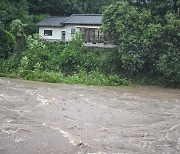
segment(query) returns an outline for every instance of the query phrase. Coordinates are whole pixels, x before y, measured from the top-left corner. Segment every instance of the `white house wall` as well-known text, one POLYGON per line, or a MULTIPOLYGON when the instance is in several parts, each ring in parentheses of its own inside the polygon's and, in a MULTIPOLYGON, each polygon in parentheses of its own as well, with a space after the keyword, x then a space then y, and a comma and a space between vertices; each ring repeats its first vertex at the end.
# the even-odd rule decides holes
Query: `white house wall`
POLYGON ((58 39, 56 40, 61 39, 61 28, 51 27, 39 27, 39 35, 40 35, 42 39, 49 40, 55 40, 58 39), (44 36, 44 30, 52 30, 52 36, 44 36))
POLYGON ((79 30, 80 29, 78 29, 73 25, 67 25, 61 29, 64 29, 61 31, 66 31, 66 40, 67 42, 71 40, 74 35, 75 34, 71 34, 71 29, 75 29, 77 33, 79 30))
MULTIPOLYGON (((65 37, 65 41, 70 41, 72 39, 73 35, 71 33, 71 29, 74 28, 75 28, 75 26, 67 25, 68 26, 60 27, 39 27, 39 35, 40 35, 42 39, 47 40, 53 40, 51 41, 56 40, 61 40, 62 38, 62 31, 65 31, 66 32, 65 37), (44 34, 44 30, 52 30, 52 36, 45 36, 44 34)), ((76 28, 76 32, 80 30, 76 28)))

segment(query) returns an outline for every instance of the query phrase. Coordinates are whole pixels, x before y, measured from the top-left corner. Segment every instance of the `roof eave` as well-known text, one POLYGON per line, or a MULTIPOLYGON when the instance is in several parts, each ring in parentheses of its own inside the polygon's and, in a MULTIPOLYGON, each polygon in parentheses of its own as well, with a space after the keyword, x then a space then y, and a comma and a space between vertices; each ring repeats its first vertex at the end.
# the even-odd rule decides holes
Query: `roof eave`
POLYGON ((64 23, 64 25, 90 25, 101 26, 103 24, 99 24, 95 23, 97 24, 89 23, 64 23))
POLYGON ((41 27, 62 27, 62 25, 37 25, 36 23, 36 26, 41 27))

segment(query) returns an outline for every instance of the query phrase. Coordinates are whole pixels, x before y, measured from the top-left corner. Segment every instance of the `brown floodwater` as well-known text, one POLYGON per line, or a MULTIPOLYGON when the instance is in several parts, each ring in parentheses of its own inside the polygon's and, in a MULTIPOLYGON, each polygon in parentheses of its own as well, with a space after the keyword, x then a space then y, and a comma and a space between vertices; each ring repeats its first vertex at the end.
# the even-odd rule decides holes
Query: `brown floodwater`
POLYGON ((115 154, 113 153, 123 154, 180 154, 180 90, 148 86, 122 87, 103 87, 80 85, 56 84, 44 83, 5 78, 0 78, 0 154, 89 154, 115 154))

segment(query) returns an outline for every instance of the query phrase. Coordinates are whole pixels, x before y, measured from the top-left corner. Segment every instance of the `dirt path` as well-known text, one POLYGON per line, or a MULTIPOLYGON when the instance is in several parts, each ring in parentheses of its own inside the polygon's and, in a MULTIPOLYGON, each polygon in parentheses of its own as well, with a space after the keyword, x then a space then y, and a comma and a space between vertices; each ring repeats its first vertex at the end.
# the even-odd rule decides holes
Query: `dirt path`
POLYGON ((105 154, 103 153, 111 154, 115 153, 122 154, 180 154, 180 90, 167 89, 154 87, 112 88, 114 87, 101 87, 77 85, 55 84, 40 83, 6 78, 0 78, 0 154, 67 154, 81 154, 88 153, 105 154))

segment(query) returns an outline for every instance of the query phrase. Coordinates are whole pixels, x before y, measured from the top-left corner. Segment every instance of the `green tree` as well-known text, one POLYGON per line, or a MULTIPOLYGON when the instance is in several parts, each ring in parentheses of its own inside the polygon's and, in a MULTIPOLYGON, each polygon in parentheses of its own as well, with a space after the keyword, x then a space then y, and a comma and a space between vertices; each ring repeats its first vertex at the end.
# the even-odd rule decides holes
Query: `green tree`
POLYGON ((144 50, 142 44, 143 43, 142 36, 143 33, 146 28, 151 21, 151 15, 149 11, 147 11, 139 12, 134 6, 130 6, 127 2, 120 2, 110 6, 104 11, 103 16, 104 14, 103 24, 104 24, 103 28, 106 33, 110 36, 112 41, 119 44, 119 54, 122 65, 122 68, 132 73, 136 73, 143 69, 144 63, 145 63, 144 58, 144 50))
POLYGON ((151 10, 153 15, 159 15, 164 16, 168 11, 177 12, 179 10, 180 4, 180 0, 157 0, 159 1, 155 0, 140 0, 132 1, 134 0, 129 0, 129 1, 131 4, 136 6, 136 7, 149 9, 151 10))
MULTIPOLYGON (((156 78, 162 76, 161 81, 165 81, 167 84, 170 83, 174 86, 180 84, 179 70, 180 60, 179 54, 180 48, 180 42, 179 44, 180 36, 180 21, 178 12, 169 8, 164 12, 159 11, 155 13, 154 10, 148 9, 140 9, 131 4, 127 2, 119 2, 109 6, 103 13, 104 17, 103 20, 103 30, 110 35, 113 42, 118 42, 119 59, 120 59, 122 67, 128 74, 136 75, 140 75, 145 74, 152 77, 156 78)), ((158 0, 156 8, 161 7, 161 3, 158 0)), ((148 4, 150 6, 150 0, 148 4)))
POLYGON ((8 59, 10 55, 14 52, 15 44, 15 40, 12 34, 8 32, 1 26, 0 27, 0 35, 1 33, 0 38, 0 58, 4 59, 8 59))
POLYGON ((17 1, 11 0, 2 0, 0 3, 0 21, 2 21, 2 22, 6 27, 7 30, 9 28, 9 24, 14 20, 16 19, 20 19, 22 21, 26 20, 28 13, 28 4, 26 0, 15 0, 17 1))
POLYGON ((60 54, 60 57, 58 58, 62 59, 60 61, 60 67, 63 73, 64 72, 69 73, 69 74, 77 72, 80 67, 82 62, 83 62, 83 43, 82 38, 79 34, 75 34, 77 35, 68 43, 60 54))
POLYGON ((41 14, 43 13, 53 15, 64 16, 62 15, 66 16, 77 13, 101 13, 102 11, 102 7, 104 7, 111 4, 112 2, 119 1, 117 0, 79 0, 63 0, 65 1, 59 0, 50 0, 52 1, 46 0, 28 0, 30 9, 30 14, 41 14))
POLYGON ((14 36, 16 41, 16 45, 15 49, 17 57, 19 58, 22 52, 25 48, 25 36, 24 29, 27 25, 22 23, 21 20, 17 19, 15 21, 14 19, 10 25, 11 32, 14 36))

